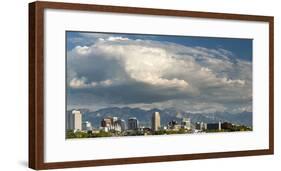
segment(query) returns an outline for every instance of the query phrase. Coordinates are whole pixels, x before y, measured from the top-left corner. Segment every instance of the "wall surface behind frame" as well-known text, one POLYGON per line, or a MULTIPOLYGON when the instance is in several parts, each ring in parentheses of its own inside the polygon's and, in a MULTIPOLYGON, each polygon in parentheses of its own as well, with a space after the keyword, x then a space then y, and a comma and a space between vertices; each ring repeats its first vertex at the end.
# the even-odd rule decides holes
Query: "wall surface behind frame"
MULTIPOLYGON (((0 149, 0 162, 1 160, 0 170, 28 170, 27 166, 28 154, 28 130, 28 66, 28 4, 29 0, 10 0, 10 1, 0 1, 0 45, 1 49, 0 54, 1 64, 0 71, 0 103, 1 111, 0 128, 1 132, 0 149)), ((280 78, 281 68, 281 51, 276 47, 280 47, 281 14, 278 1, 270 0, 265 1, 257 0, 238 0, 234 1, 220 0, 198 0, 194 1, 182 0, 166 0, 158 1, 140 0, 136 1, 132 0, 78 0, 82 3, 92 3, 108 5, 137 6, 141 7, 162 8, 178 9, 183 10, 208 11, 213 12, 240 13, 258 15, 270 15, 275 16, 275 104, 275 156, 269 156, 245 157, 188 161, 156 163, 132 165, 112 166, 96 167, 94 170, 99 171, 112 170, 134 171, 153 170, 159 170, 163 171, 168 170, 216 170, 218 171, 226 169, 230 171, 243 170, 267 170, 280 166, 281 154, 281 124, 277 123, 276 121, 281 120, 281 106, 276 104, 281 103, 281 94, 280 90, 281 84, 280 78)), ((72 170, 93 170, 92 168, 77 168, 72 170)), ((63 0, 66 2, 76 2, 73 0, 63 0)))

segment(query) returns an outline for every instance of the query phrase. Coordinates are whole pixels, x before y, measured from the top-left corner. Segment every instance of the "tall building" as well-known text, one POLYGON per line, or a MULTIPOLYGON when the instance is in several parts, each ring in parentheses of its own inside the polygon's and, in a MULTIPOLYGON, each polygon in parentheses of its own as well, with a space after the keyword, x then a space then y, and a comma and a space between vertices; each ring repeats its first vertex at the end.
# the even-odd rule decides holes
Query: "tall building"
POLYGON ((139 128, 139 121, 135 118, 137 117, 130 117, 128 120, 128 129, 131 130, 135 130, 139 128))
POLYGON ((195 127, 197 130, 206 130, 207 128, 207 123, 201 122, 196 122, 195 127))
POLYGON ((78 110, 74 110, 70 112, 69 110, 66 114, 66 130, 82 130, 82 115, 80 111, 78 110))
POLYGON ((126 124, 125 120, 121 119, 119 119, 115 122, 120 126, 121 130, 121 131, 125 131, 126 129, 126 124))
POLYGON ((92 130, 92 126, 91 122, 87 121, 86 121, 82 123, 82 130, 86 130, 87 131, 92 130))
POLYGON ((66 114, 66 119, 65 117, 66 121, 65 124, 66 122, 66 130, 73 130, 74 126, 73 117, 74 119, 72 112, 73 111, 67 111, 66 114))
POLYGON ((207 125, 207 129, 210 130, 219 130, 220 132, 221 128, 221 122, 220 121, 217 123, 208 123, 207 125))
POLYGON ((182 127, 185 129, 191 129, 191 122, 190 118, 183 118, 182 121, 182 127))
POLYGON ((207 128, 207 123, 203 123, 203 130, 206 130, 207 128))
POLYGON ((101 122, 101 127, 111 127, 112 123, 112 119, 109 117, 105 118, 103 118, 101 122))
POLYGON ((118 117, 111 117, 112 123, 115 123, 118 119, 118 117))
POLYGON ((154 112, 152 115, 152 130, 155 131, 159 130, 161 128, 160 117, 160 113, 158 112, 154 112))
POLYGON ((112 126, 111 125, 110 130, 112 130, 120 132, 122 131, 121 128, 121 126, 116 122, 118 121, 114 122, 112 126))
POLYGON ((201 130, 201 126, 200 122, 196 122, 195 125, 195 129, 200 130, 201 130))
POLYGON ((107 117, 102 119, 101 123, 101 127, 105 128, 110 131, 111 130, 120 131, 124 131, 125 129, 125 121, 121 119, 117 118, 119 117, 113 117, 109 116, 107 117))
POLYGON ((81 112, 77 110, 73 110, 72 112, 74 119, 73 118, 74 124, 74 130, 82 130, 82 116, 81 112))

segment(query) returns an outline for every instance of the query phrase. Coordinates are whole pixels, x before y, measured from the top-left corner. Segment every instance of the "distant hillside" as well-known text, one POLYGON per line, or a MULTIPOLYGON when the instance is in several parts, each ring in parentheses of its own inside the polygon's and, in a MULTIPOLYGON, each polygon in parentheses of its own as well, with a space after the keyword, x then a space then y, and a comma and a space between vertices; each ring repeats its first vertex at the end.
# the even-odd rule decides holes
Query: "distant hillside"
POLYGON ((116 107, 112 107, 110 108, 106 108, 95 111, 91 111, 87 109, 79 109, 83 114, 83 121, 90 121, 94 127, 99 127, 101 121, 104 117, 111 116, 115 116, 123 119, 127 121, 129 117, 136 117, 139 121, 142 126, 151 126, 151 117, 152 113, 157 111, 160 112, 161 120, 161 124, 165 124, 172 120, 180 121, 184 117, 189 117, 193 123, 202 121, 208 123, 223 121, 231 122, 231 123, 244 125, 252 127, 252 112, 245 112, 236 114, 224 113, 197 114, 189 113, 173 109, 166 109, 162 110, 158 109, 145 110, 138 108, 132 108, 126 107, 122 108, 116 107))

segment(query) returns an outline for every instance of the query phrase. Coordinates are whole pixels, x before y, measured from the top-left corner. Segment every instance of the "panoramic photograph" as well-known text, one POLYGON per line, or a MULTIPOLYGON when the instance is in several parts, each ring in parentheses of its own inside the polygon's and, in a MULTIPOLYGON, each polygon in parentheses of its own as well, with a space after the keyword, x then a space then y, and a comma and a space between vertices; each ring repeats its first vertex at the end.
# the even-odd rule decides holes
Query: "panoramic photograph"
POLYGON ((252 115, 252 39, 204 37, 169 35, 158 35, 90 32, 74 31, 66 31, 66 96, 65 129, 66 139, 138 136, 149 136, 179 134, 193 134, 226 133, 253 130, 252 115))

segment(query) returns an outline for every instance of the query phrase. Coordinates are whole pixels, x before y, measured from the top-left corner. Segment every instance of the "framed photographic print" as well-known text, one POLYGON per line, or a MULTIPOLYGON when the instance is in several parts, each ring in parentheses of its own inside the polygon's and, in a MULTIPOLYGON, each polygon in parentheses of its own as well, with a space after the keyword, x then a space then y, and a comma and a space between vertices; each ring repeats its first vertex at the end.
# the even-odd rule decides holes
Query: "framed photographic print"
POLYGON ((29 167, 35 169, 47 169, 140 163, 200 159, 273 154, 274 138, 273 127, 273 28, 274 21, 272 16, 262 16, 156 9, 49 2, 34 2, 29 4, 29 167))

